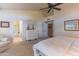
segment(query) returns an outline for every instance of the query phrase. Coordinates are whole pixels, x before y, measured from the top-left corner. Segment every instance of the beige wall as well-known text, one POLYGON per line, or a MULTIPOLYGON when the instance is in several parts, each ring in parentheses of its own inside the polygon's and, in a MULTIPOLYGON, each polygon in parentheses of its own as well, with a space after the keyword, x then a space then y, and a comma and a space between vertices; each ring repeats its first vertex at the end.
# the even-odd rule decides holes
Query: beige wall
POLYGON ((64 21, 67 20, 79 19, 79 4, 62 4, 64 5, 60 6, 62 10, 58 12, 59 11, 55 11, 55 14, 46 18, 46 19, 51 18, 49 19, 54 20, 54 36, 64 35, 76 37, 79 37, 79 31, 64 31, 64 21))

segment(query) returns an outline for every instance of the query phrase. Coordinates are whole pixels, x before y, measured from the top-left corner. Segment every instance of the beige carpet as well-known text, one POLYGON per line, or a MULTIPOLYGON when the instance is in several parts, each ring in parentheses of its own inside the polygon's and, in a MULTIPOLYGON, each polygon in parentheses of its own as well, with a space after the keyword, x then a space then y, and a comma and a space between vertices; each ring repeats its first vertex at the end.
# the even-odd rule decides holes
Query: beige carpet
POLYGON ((0 52, 0 56, 33 56, 33 51, 32 46, 36 43, 40 41, 39 39, 37 42, 37 40, 29 42, 28 41, 24 41, 19 37, 15 37, 14 40, 9 49, 1 53, 0 52))

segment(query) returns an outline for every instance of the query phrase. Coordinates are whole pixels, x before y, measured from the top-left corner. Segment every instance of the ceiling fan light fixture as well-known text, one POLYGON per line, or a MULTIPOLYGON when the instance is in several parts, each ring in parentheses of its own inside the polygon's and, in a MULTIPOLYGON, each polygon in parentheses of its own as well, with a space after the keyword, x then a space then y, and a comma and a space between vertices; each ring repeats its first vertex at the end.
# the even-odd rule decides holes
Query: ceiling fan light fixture
POLYGON ((53 14, 55 9, 56 10, 60 11, 61 9, 62 8, 58 8, 56 7, 62 4, 63 3, 55 3, 57 4, 48 3, 48 7, 40 9, 40 10, 49 9, 48 12, 49 14, 50 12, 53 8, 53 14))

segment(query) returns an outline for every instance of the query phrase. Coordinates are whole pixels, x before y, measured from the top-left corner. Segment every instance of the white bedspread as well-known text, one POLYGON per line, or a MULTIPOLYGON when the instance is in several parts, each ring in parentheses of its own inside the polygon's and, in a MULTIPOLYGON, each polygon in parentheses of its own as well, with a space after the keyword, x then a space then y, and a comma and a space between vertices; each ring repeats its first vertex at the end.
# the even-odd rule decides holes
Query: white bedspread
POLYGON ((79 56, 79 39, 77 39, 77 41, 76 39, 70 48, 67 52, 66 55, 75 56, 79 56))
MULTIPOLYGON (((64 37, 61 36, 57 37, 56 37, 44 40, 34 45, 33 47, 34 53, 36 49, 37 49, 43 53, 48 56, 61 56, 65 55, 65 54, 74 41, 76 38, 67 37, 63 36, 64 37)), ((35 55, 36 55, 36 54, 35 53, 35 55)))

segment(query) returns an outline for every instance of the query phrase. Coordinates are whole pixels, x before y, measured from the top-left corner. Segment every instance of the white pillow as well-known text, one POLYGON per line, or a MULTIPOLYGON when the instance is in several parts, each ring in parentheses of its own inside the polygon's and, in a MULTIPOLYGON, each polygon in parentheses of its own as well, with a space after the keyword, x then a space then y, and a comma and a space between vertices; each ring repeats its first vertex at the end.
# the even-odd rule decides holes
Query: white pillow
POLYGON ((79 48, 79 39, 77 39, 77 41, 76 39, 72 45, 74 47, 75 47, 79 48))
POLYGON ((7 38, 1 38, 0 40, 3 41, 7 41, 9 39, 7 38))

